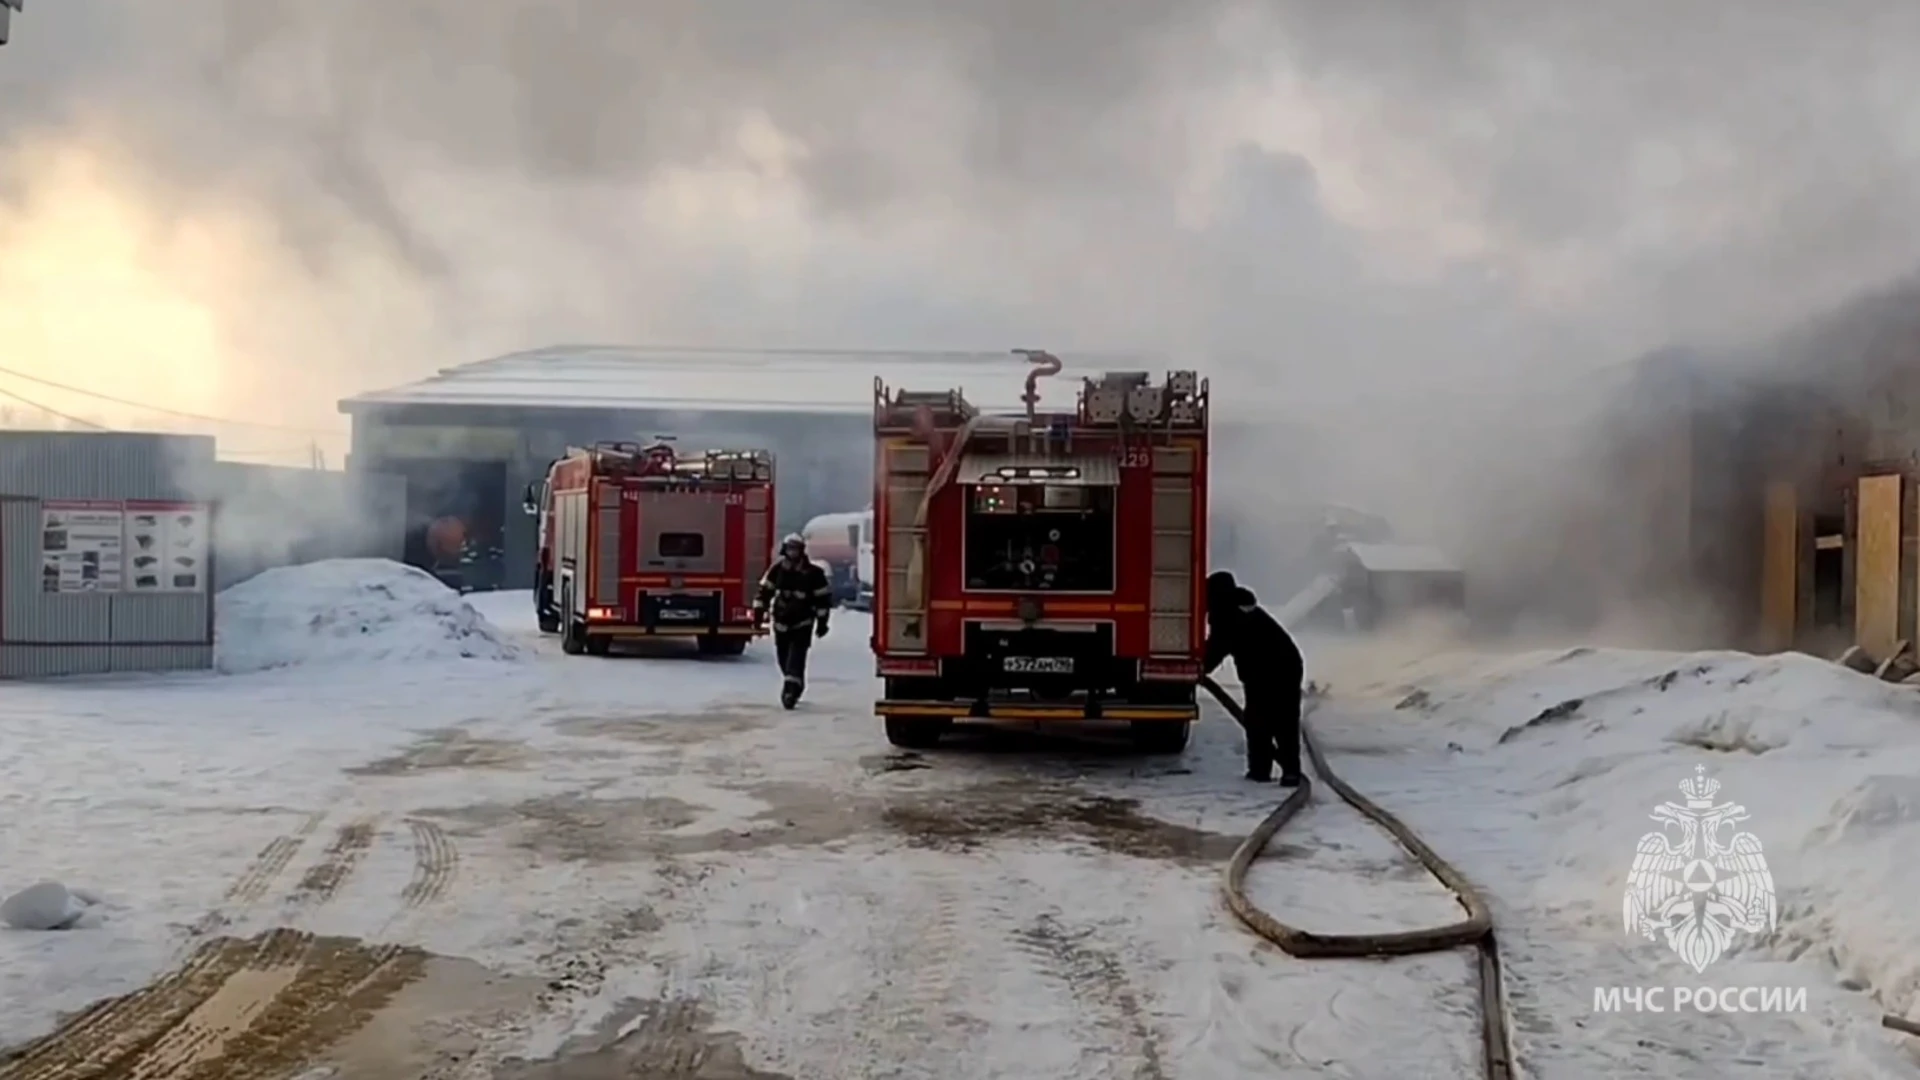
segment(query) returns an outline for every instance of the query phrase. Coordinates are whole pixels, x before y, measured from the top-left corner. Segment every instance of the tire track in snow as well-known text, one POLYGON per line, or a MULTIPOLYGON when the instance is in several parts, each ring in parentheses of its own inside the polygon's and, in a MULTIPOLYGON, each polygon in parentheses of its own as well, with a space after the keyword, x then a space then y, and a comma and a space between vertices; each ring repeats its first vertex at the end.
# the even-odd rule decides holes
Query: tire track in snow
POLYGON ((188 929, 189 941, 205 938, 231 925, 235 916, 228 909, 232 907, 245 908, 263 899, 309 838, 325 819, 325 812, 309 814, 297 831, 271 839, 233 882, 224 895, 222 904, 206 914, 188 929))
POLYGON ((368 818, 354 821, 340 827, 318 861, 307 870, 288 899, 288 906, 298 909, 324 904, 335 896, 365 858, 375 837, 375 819, 368 818))
POLYGON ((876 897, 876 906, 893 914, 890 923, 875 919, 874 926, 890 926, 892 935, 875 958, 875 972, 910 972, 900 984, 878 979, 854 1017, 854 1029, 848 1033, 851 1052, 836 1063, 838 1074, 850 1076, 940 1076, 937 1070, 957 1019, 954 1015, 964 956, 963 940, 969 914, 966 894, 947 867, 935 864, 914 875, 915 892, 906 896, 876 897))
POLYGON ((409 819, 415 861, 413 876, 401 894, 406 908, 418 908, 431 904, 445 895, 455 879, 459 863, 459 853, 442 829, 434 823, 419 819, 409 819))
POLYGON ((652 1078, 695 1078, 701 1076, 708 1054, 708 1041, 702 1038, 705 1019, 695 1001, 676 1000, 664 1003, 653 1009, 631 1034, 625 1037, 633 1039, 625 1062, 629 1076, 652 1078))
POLYGON ((316 1052, 359 1029, 394 994, 425 972, 426 954, 414 949, 369 946, 350 938, 324 938, 283 927, 249 940, 219 938, 205 943, 176 970, 133 993, 103 1003, 75 1017, 0 1068, 0 1080, 277 1080, 295 1071, 316 1052))
POLYGON ((1094 1029, 1089 1046, 1109 1059, 1110 1064, 1100 1075, 1129 1077, 1133 1080, 1169 1080, 1161 1049, 1161 1038, 1143 1004, 1141 996, 1116 953, 1092 943, 1092 929, 1068 929, 1053 912, 1044 912, 1016 934, 1017 944, 1081 1006, 1094 1029))

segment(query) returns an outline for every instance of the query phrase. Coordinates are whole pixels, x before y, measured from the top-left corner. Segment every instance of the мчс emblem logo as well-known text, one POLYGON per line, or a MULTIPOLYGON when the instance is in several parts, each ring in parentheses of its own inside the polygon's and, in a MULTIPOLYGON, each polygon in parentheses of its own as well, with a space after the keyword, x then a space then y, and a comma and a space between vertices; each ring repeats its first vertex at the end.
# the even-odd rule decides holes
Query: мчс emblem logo
POLYGON ((1623 915, 1626 932, 1663 941, 1698 974, 1723 955, 1736 934, 1772 931, 1777 921, 1775 887, 1758 838, 1735 827, 1750 816, 1745 807, 1731 802, 1715 803, 1720 782, 1706 777, 1704 766, 1697 766, 1693 777, 1679 783, 1685 803, 1669 802, 1656 807, 1650 816, 1663 827, 1641 837, 1624 892, 1623 915))

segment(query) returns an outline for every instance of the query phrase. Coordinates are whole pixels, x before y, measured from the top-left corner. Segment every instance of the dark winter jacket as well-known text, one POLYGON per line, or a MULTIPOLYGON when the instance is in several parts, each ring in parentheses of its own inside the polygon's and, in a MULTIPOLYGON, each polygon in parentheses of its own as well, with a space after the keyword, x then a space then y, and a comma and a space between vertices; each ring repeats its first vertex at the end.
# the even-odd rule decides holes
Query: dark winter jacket
POLYGON ((1207 615, 1208 633, 1205 649, 1204 671, 1210 675, 1226 660, 1231 658, 1242 685, 1251 688, 1298 688, 1304 676, 1304 661, 1295 641, 1277 621, 1258 604, 1253 594, 1245 588, 1236 587, 1225 604, 1210 598, 1207 615))
POLYGON ((762 578, 754 604, 757 613, 770 613, 774 630, 791 630, 815 624, 826 624, 833 599, 833 590, 826 572, 820 565, 805 559, 795 565, 782 558, 775 562, 762 578))

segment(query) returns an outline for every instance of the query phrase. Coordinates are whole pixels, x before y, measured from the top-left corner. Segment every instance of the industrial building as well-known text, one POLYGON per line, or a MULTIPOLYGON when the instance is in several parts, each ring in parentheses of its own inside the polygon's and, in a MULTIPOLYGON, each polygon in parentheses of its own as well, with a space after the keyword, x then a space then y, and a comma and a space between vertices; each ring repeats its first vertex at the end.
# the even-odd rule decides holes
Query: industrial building
MULTIPOLYGON (((1016 410, 1028 363, 1009 352, 746 350, 578 345, 543 348, 446 369, 421 382, 347 398, 339 407, 353 419, 349 470, 387 473, 405 478, 408 521, 406 561, 469 588, 530 588, 534 553, 534 523, 522 512, 522 494, 569 445, 670 435, 687 448, 764 448, 774 452, 778 474, 778 530, 795 531, 816 514, 860 509, 871 501, 872 423, 875 381, 916 390, 962 389, 975 407, 1016 410)), ((1158 357, 1072 354, 1066 377, 1103 370, 1161 370, 1169 365, 1158 357)), ((1051 401, 1063 392, 1042 387, 1051 401)))

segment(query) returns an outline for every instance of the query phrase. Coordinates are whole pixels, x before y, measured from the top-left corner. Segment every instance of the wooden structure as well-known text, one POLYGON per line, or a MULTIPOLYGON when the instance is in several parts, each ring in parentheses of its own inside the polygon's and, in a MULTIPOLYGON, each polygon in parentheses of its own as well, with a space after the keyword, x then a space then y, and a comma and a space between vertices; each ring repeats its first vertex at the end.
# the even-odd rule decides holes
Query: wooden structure
POLYGON ((1848 306, 1746 357, 1705 363, 1669 354, 1653 357, 1619 412, 1637 423, 1615 433, 1618 528, 1641 530, 1639 548, 1656 556, 1619 568, 1624 591, 1676 591, 1725 615, 1717 644, 1767 651, 1796 649, 1831 657, 1856 644, 1875 661, 1885 660, 1900 643, 1920 640, 1920 379, 1920 285, 1920 280, 1848 306))

